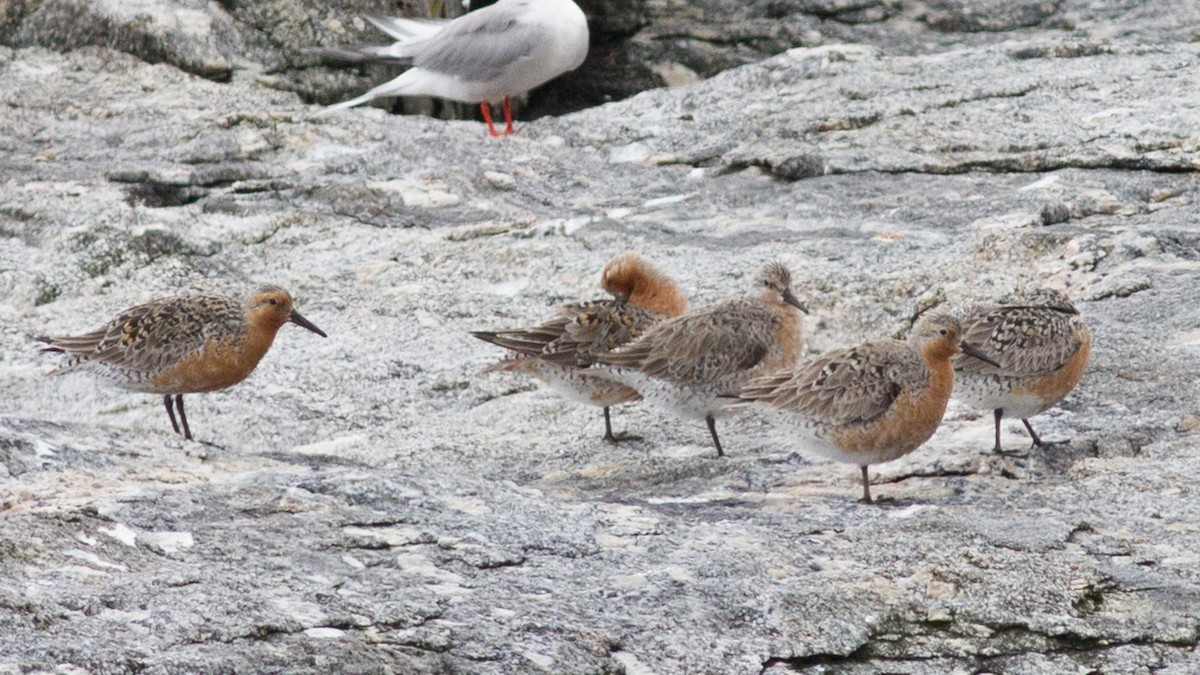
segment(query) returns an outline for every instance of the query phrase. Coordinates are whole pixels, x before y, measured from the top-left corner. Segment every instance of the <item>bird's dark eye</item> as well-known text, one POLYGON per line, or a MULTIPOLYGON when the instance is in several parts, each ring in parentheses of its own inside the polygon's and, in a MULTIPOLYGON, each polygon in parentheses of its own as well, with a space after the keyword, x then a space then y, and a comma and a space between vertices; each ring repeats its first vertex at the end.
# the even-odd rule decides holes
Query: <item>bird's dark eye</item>
POLYGON ((272 298, 268 300, 269 304, 274 306, 279 304, 278 303, 277 299, 273 298, 272 298))
POLYGON ((945 336, 946 335, 948 334, 948 330, 943 328, 939 331, 941 335, 945 336))

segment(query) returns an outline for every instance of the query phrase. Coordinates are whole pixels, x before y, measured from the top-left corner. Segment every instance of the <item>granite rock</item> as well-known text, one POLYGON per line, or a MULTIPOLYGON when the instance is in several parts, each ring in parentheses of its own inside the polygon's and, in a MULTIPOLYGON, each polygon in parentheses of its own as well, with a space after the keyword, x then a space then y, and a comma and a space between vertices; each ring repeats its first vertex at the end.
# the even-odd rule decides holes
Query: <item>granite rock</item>
MULTIPOLYGON (((302 97, 245 77, 220 82, 104 47, 0 49, 0 402, 0 672, 848 672, 1192 672, 1200 667, 1200 551, 1196 414, 1200 349, 1200 237, 1195 226, 1200 47, 1187 43, 1035 37, 925 55, 890 56, 863 44, 794 50, 696 83, 525 125, 511 138, 488 140, 480 124, 357 110, 315 121, 302 97), (857 504, 857 470, 810 456, 785 433, 748 414, 722 426, 727 458, 714 460, 705 429, 635 405, 615 410, 615 425, 645 439, 613 447, 601 442, 602 417, 517 377, 480 372, 500 354, 467 334, 537 320, 562 301, 594 297, 603 261, 625 248, 641 251, 676 276, 695 307, 743 293, 764 260, 789 263, 809 314, 812 352, 907 331, 921 311, 993 298, 1025 285, 1050 283, 1075 297, 1096 338, 1091 366, 1077 392, 1032 423, 1051 444, 1020 457, 991 455, 991 417, 953 404, 939 433, 909 457, 873 469, 878 507, 857 504), (125 306, 188 289, 239 295, 258 282, 281 283, 329 339, 285 327, 255 374, 231 390, 187 397, 194 444, 172 435, 159 398, 105 389, 83 376, 45 378, 53 363, 30 337, 90 330, 125 306)), ((1005 447, 1027 445, 1019 422, 1007 421, 1005 447)))

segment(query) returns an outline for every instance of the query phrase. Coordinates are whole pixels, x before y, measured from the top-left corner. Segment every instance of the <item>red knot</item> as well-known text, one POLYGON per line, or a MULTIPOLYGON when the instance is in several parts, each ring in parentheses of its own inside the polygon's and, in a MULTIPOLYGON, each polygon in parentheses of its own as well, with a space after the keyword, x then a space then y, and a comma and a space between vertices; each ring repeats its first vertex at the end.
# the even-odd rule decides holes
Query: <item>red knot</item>
POLYGON ((727 413, 729 396, 735 395, 743 384, 755 376, 794 366, 804 349, 802 306, 791 289, 791 273, 782 263, 774 262, 765 266, 755 280, 757 295, 747 298, 731 300, 660 323, 634 342, 598 357, 609 377, 634 388, 650 403, 685 418, 705 420, 719 457, 724 455, 714 420, 727 413))
POLYGON ((650 327, 664 319, 682 314, 686 309, 686 301, 680 289, 670 278, 637 253, 625 252, 614 257, 605 266, 601 275, 601 285, 613 298, 563 305, 555 316, 533 328, 471 333, 477 338, 510 349, 513 355, 486 370, 520 372, 532 375, 569 400, 602 407, 605 421, 605 441, 614 442, 639 438, 631 435, 614 435, 611 425, 610 406, 640 400, 638 392, 624 385, 599 376, 594 365, 597 354, 609 351, 645 333, 650 327))
POLYGON ((92 372, 106 382, 126 390, 163 395, 163 401, 175 432, 192 439, 183 404, 183 394, 206 392, 227 388, 245 379, 269 349, 280 326, 290 321, 324 337, 328 336, 294 309, 291 296, 281 287, 266 285, 255 290, 244 302, 226 297, 195 295, 162 298, 124 310, 102 328, 79 336, 38 338, 51 346, 42 351, 66 354, 65 363, 49 375, 84 370, 92 372))
POLYGON ((957 319, 944 313, 924 317, 913 329, 907 341, 892 339, 873 340, 850 348, 831 351, 790 371, 780 372, 755 379, 741 389, 740 400, 770 405, 775 420, 798 432, 805 446, 834 460, 856 464, 861 468, 864 503, 872 503, 867 466, 894 460, 915 450, 930 438, 940 424, 953 387, 954 373, 950 358, 961 349, 979 358, 986 358, 961 340, 961 328, 957 319))
POLYGON ((1064 399, 1080 381, 1090 355, 1091 335, 1078 310, 1064 293, 1050 289, 1038 289, 1016 304, 976 307, 967 311, 962 319, 965 340, 995 361, 999 365, 990 365, 974 359, 955 358, 954 362, 957 378, 954 394, 957 399, 976 408, 993 411, 995 427, 995 452, 1002 453, 1000 435, 1001 421, 1004 416, 1020 418, 1030 435, 1034 446, 1045 445, 1033 429, 1028 418, 1041 413, 1064 399))
POLYGON ((582 64, 588 52, 589 35, 586 17, 572 0, 501 0, 448 22, 367 16, 369 22, 398 41, 389 46, 308 50, 336 61, 352 65, 374 62, 411 67, 406 72, 356 98, 331 106, 324 113, 361 104, 378 97, 427 95, 480 105, 490 136, 500 136, 491 119, 491 104, 502 101, 506 123, 505 136, 514 132, 510 100, 582 64))

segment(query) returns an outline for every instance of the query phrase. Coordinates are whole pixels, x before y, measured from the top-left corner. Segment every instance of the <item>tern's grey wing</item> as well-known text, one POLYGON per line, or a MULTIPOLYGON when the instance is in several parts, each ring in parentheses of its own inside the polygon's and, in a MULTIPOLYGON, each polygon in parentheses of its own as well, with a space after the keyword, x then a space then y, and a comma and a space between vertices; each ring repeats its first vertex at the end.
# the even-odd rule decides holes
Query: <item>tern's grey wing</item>
POLYGON ((1031 376, 1049 373, 1061 367, 1076 353, 1082 344, 1080 333, 1084 325, 1078 314, 1056 308, 1033 306, 1004 306, 976 311, 963 320, 964 331, 963 339, 1000 364, 999 368, 965 354, 958 354, 952 359, 956 370, 968 373, 1016 376, 1031 376))
POLYGON ((412 59, 408 57, 398 57, 393 55, 393 46, 357 45, 351 45, 334 48, 311 48, 301 49, 302 53, 319 59, 323 65, 338 67, 346 67, 357 66, 372 63, 377 63, 402 66, 412 66, 412 59))
POLYGON ((904 389, 929 379, 928 370, 919 356, 904 341, 882 340, 867 343, 848 349, 831 351, 796 370, 757 378, 746 385, 739 394, 742 399, 767 403, 777 408, 826 425, 843 425, 869 422, 886 413, 904 389))
POLYGON ((514 10, 522 10, 524 5, 493 5, 460 17, 435 34, 414 44, 413 63, 415 67, 466 80, 481 81, 498 79, 514 62, 530 56, 545 39, 545 33, 535 24, 522 22, 514 10))
POLYGON ((439 31, 450 25, 451 21, 442 19, 413 19, 368 15, 364 17, 379 29, 397 40, 395 44, 383 45, 349 45, 331 48, 322 47, 301 49, 302 53, 314 56, 327 65, 342 67, 361 65, 369 63, 380 63, 407 67, 413 65, 413 58, 425 41, 439 31))

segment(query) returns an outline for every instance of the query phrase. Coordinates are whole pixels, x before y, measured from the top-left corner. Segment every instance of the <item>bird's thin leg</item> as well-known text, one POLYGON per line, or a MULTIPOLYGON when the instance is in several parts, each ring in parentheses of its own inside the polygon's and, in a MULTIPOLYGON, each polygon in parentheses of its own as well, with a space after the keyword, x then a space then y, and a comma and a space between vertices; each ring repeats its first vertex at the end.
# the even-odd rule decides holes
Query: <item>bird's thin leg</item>
MULTIPOLYGON (((1021 458, 1026 457, 1028 453, 1022 450, 1004 451, 1001 447, 1001 423, 1003 416, 1003 408, 994 409, 995 429, 995 445, 992 452, 1001 455, 1011 457, 1021 458)), ((1022 420, 1033 436, 1035 445, 1040 445, 1040 441, 1029 426, 1027 420, 1022 420)))
POLYGON ((192 435, 191 435, 184 409, 182 394, 178 394, 175 399, 185 440, 192 440, 192 435))
POLYGON ((172 398, 170 395, 166 395, 162 398, 175 433, 179 434, 180 430, 174 411, 172 398))
POLYGON ((495 129, 491 115, 490 104, 491 103, 485 102, 481 104, 482 114, 486 122, 490 136, 494 137, 498 137, 502 135, 495 129))
POLYGON ((643 440, 640 436, 628 434, 624 434, 617 435, 613 433, 611 424, 610 411, 610 407, 606 406, 603 409, 606 431, 604 440, 610 443, 616 444, 622 441, 631 440, 643 440))
POLYGON ((503 101, 503 110, 506 122, 506 127, 504 135, 509 135, 515 132, 511 110, 511 103, 510 98, 506 96, 503 101))
POLYGON ((1034 447, 1041 447, 1046 445, 1034 431, 1028 420, 1023 418, 1022 421, 1030 434, 1032 441, 1034 447))
POLYGON ((862 502, 868 504, 872 504, 874 503, 870 493, 869 485, 868 466, 863 464, 860 468, 861 470, 862 483, 863 487, 863 493, 862 502))
POLYGON ((722 447, 716 430, 714 417, 711 415, 707 415, 705 419, 713 441, 716 448, 718 457, 723 457, 724 455, 722 447))

